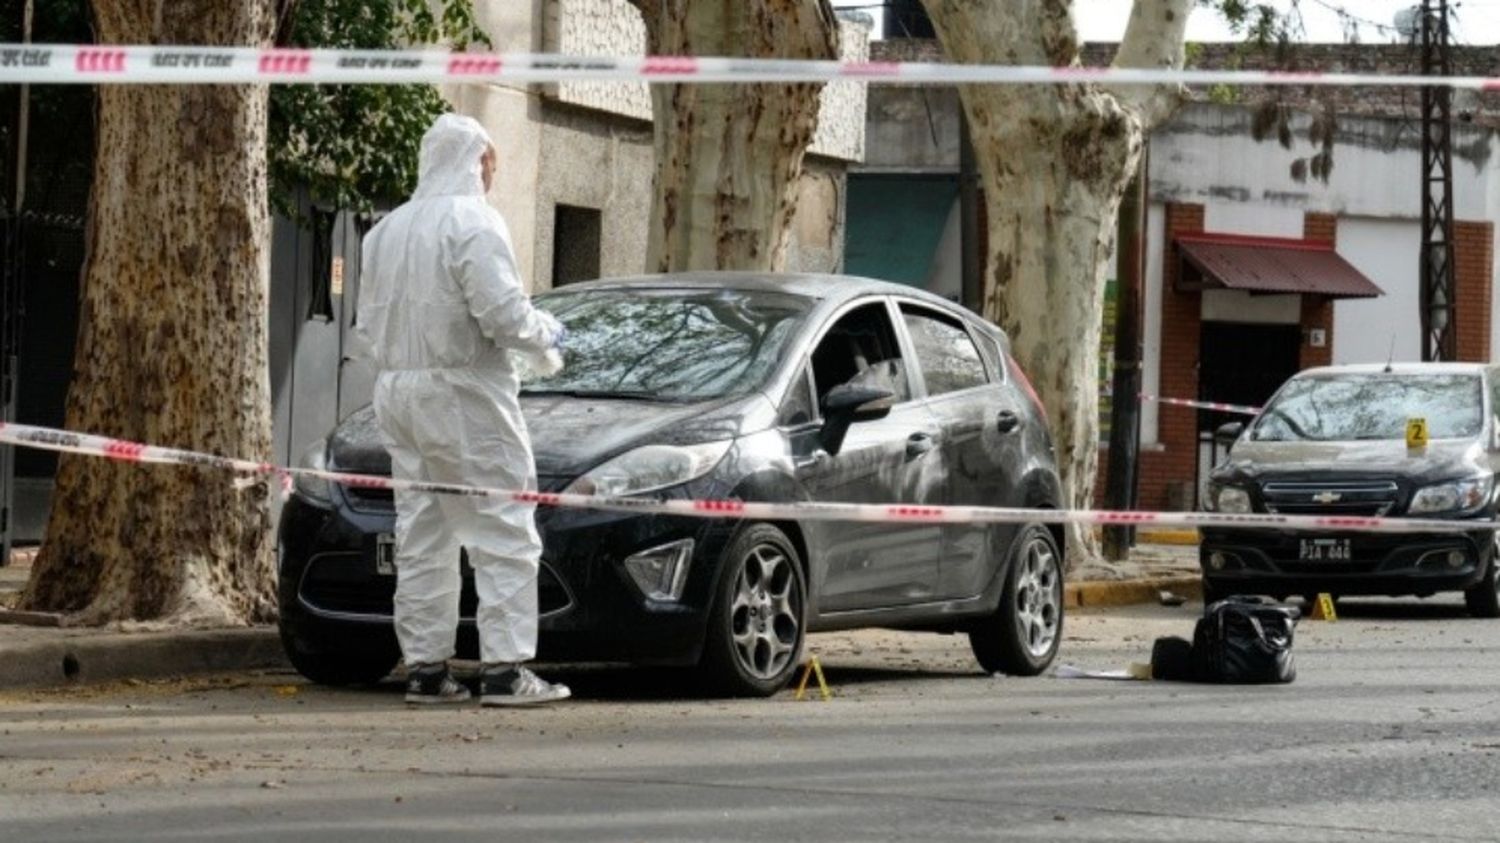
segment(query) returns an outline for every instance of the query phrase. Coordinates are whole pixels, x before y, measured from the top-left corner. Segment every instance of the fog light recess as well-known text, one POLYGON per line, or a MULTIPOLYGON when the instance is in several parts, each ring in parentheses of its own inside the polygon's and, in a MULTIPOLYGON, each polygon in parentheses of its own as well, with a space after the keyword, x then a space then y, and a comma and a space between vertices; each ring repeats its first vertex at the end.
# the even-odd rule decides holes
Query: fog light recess
POLYGON ((650 549, 633 555, 624 560, 624 567, 636 584, 649 599, 661 601, 677 601, 681 598, 694 548, 693 540, 687 539, 650 549))

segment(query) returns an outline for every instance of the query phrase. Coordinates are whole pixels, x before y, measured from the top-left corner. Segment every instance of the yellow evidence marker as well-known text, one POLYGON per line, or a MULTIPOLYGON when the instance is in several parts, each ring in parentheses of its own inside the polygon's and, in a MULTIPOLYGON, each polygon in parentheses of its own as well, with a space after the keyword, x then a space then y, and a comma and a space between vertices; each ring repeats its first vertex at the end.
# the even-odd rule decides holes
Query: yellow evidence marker
POLYGON ((1314 602, 1308 617, 1312 620, 1323 620, 1331 622, 1337 621, 1335 606, 1331 593, 1319 593, 1314 602))
POLYGON ((810 677, 815 673, 818 681, 821 697, 825 701, 830 700, 832 696, 831 691, 826 681, 818 659, 816 655, 811 655, 805 667, 797 690, 794 699, 799 701, 804 699, 810 677))
POLYGON ((1407 448, 1411 450, 1421 450, 1426 448, 1428 443, 1428 429, 1426 420, 1422 418, 1408 418, 1405 432, 1407 448))

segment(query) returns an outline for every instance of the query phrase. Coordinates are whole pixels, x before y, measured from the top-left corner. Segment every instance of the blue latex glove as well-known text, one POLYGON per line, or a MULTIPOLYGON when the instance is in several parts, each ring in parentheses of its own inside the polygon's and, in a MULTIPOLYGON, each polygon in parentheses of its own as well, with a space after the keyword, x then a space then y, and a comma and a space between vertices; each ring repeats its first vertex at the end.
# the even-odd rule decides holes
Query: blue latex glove
POLYGON ((569 332, 565 325, 558 323, 558 331, 553 342, 552 347, 555 349, 561 350, 569 332))

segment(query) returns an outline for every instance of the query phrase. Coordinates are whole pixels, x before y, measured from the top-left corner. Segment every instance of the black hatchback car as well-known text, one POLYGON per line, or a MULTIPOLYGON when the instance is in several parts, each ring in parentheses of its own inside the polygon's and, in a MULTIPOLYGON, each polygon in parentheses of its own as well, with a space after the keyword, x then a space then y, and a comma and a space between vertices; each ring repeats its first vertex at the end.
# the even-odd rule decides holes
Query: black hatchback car
POLYGON ((1314 515, 1383 516, 1458 520, 1474 529, 1442 533, 1298 532, 1215 528, 1203 530, 1200 554, 1206 599, 1244 591, 1276 595, 1418 595, 1462 591, 1471 615, 1500 618, 1495 520, 1499 490, 1494 479, 1500 464, 1500 367, 1461 363, 1328 366, 1304 371, 1282 386, 1252 423, 1221 427, 1220 437, 1233 442, 1227 461, 1212 471, 1205 508, 1228 513, 1255 512, 1314 515), (1408 440, 1408 427, 1414 425, 1426 435, 1408 440))
MULTIPOLYGON (((850 277, 710 273, 633 278, 574 285, 535 298, 568 327, 567 367, 549 378, 523 377, 522 399, 542 490, 670 498, 1057 507, 1060 486, 1044 417, 1001 332, 949 302, 902 286, 850 277)), ((756 522, 545 508, 536 514, 542 538, 540 659, 700 666, 728 694, 771 694, 793 675, 807 632, 873 626, 967 634, 984 669, 1032 676, 1050 665, 1062 637, 1062 535, 1042 525, 908 525, 813 521, 756 522)), ((280 628, 289 659, 308 678, 329 684, 374 681, 389 673, 400 657, 392 627, 394 503, 389 492, 301 479, 280 523, 280 628)), ((343 471, 387 474, 390 462, 369 409, 354 414, 304 458, 306 463, 343 471)), ((472 575, 464 565, 459 656, 477 653, 472 575)))

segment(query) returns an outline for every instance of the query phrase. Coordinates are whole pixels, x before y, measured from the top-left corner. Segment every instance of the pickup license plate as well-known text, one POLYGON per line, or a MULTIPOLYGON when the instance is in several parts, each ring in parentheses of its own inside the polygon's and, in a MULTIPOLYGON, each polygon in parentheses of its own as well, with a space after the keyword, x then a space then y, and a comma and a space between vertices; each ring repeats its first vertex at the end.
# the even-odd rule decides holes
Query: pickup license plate
POLYGON ((1318 562, 1334 562, 1351 561, 1351 541, 1347 539, 1300 539, 1299 557, 1301 561, 1318 562))
POLYGON ((376 574, 394 576, 396 572, 395 567, 395 539, 393 534, 383 533, 376 536, 376 551, 375 564, 376 574))

